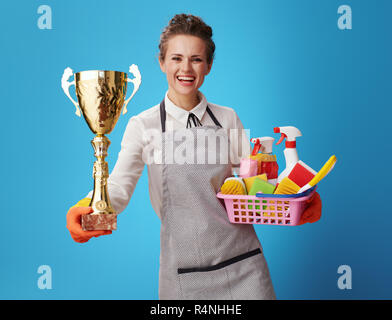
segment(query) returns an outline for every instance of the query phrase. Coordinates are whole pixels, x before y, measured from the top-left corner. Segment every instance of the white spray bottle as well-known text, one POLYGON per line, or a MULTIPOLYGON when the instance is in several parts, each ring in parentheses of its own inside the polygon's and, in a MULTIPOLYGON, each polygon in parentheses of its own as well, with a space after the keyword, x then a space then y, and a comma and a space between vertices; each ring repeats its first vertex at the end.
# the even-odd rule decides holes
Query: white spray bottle
POLYGON ((284 177, 288 176, 295 165, 299 160, 299 159, 296 147, 296 138, 302 136, 302 133, 296 128, 292 126, 286 126, 282 127, 275 127, 274 130, 275 133, 281 133, 281 138, 276 144, 280 144, 286 138, 285 145, 284 153, 286 164, 286 168, 279 174, 277 182, 278 184, 284 177))

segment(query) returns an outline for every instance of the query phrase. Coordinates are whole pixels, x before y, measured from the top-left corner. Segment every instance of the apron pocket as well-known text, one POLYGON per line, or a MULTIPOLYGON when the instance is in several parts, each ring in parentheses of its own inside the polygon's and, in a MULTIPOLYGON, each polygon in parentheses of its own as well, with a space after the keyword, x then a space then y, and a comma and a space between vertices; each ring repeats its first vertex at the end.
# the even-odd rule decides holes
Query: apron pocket
MULTIPOLYGON (((182 299, 200 299, 209 300, 213 299, 224 300, 239 299, 237 292, 238 281, 241 281, 240 286, 248 291, 253 292, 252 288, 256 285, 252 283, 254 277, 249 281, 245 281, 243 277, 243 270, 246 276, 249 272, 249 263, 246 263, 248 258, 261 254, 261 249, 259 248, 246 253, 245 253, 212 266, 191 268, 181 268, 177 270, 181 288, 182 299), (239 274, 237 269, 231 270, 232 265, 240 268, 241 272, 239 274), (248 286, 248 282, 250 283, 251 287, 248 286), (236 263, 241 261, 241 263, 236 263)), ((250 262, 251 268, 251 272, 256 271, 261 266, 250 262)))
POLYGON ((272 300, 276 299, 266 260, 262 252, 261 253, 240 262, 232 264, 226 268, 230 283, 230 291, 235 300, 272 300))

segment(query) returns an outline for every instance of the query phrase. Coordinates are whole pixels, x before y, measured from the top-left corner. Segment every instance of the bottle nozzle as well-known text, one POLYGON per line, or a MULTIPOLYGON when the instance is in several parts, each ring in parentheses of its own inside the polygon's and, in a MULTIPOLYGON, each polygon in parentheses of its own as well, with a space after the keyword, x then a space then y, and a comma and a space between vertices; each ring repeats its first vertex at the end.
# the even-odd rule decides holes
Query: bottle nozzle
POLYGON ((276 127, 272 130, 274 130, 274 133, 280 133, 282 134, 281 135, 280 139, 279 140, 276 144, 277 145, 281 143, 286 137, 287 139, 287 135, 284 133, 282 133, 281 132, 280 127, 276 127))
POLYGON ((253 144, 254 142, 254 147, 252 153, 253 156, 257 154, 259 151, 261 147, 261 143, 259 139, 260 138, 253 138, 250 140, 253 144))
POLYGON ((286 126, 282 127, 275 127, 274 129, 274 133, 281 133, 281 137, 277 144, 280 144, 286 137, 286 147, 291 148, 295 148, 296 144, 296 138, 302 136, 302 134, 296 127, 290 126, 286 126))
POLYGON ((260 150, 263 153, 272 153, 272 151, 273 141, 276 140, 272 137, 260 137, 256 138, 252 138, 251 141, 251 142, 255 144, 254 147, 252 154, 252 155, 256 155, 260 150))
POLYGON ((276 144, 277 145, 281 143, 281 141, 282 143, 284 139, 287 138, 286 134, 282 133, 281 132, 281 136, 279 140, 276 144))

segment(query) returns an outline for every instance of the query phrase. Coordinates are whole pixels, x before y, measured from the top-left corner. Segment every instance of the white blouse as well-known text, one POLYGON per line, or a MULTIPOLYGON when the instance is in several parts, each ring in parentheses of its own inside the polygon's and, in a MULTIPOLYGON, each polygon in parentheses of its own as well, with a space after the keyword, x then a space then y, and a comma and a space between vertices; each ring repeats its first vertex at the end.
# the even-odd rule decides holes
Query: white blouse
MULTIPOLYGON (((138 180, 141 175, 145 165, 147 165, 148 171, 149 191, 152 207, 159 217, 161 217, 162 193, 161 163, 151 156, 151 147, 155 148, 154 155, 158 148, 158 154, 161 150, 161 146, 153 141, 160 141, 160 138, 154 140, 154 136, 162 137, 162 133, 160 115, 160 103, 151 108, 146 110, 135 116, 131 117, 127 125, 121 144, 121 148, 115 165, 108 179, 108 192, 113 207, 119 213, 125 209, 130 200, 136 186, 138 180)), ((221 106, 208 102, 208 106, 216 118, 224 129, 238 129, 233 131, 238 133, 238 143, 230 143, 232 157, 231 161, 233 169, 237 171, 241 158, 249 155, 251 150, 250 144, 248 136, 249 132, 245 132, 241 122, 235 111, 231 108, 221 106)), ((206 111, 207 101, 204 95, 199 91, 200 103, 191 110, 187 111, 177 106, 165 94, 166 122, 166 131, 186 128, 188 117, 190 112, 194 113, 203 125, 214 125, 214 122, 206 111)), ((92 190, 87 195, 88 198, 92 198, 92 190)))

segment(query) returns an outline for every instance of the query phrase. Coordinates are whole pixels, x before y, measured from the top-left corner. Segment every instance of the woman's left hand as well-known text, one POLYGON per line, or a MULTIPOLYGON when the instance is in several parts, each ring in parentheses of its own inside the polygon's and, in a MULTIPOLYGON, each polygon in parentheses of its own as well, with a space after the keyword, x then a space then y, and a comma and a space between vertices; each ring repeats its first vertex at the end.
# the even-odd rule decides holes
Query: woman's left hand
POLYGON ((307 200, 308 205, 301 217, 300 224, 303 224, 309 222, 309 223, 313 223, 317 221, 321 218, 322 204, 320 196, 317 192, 315 192, 312 197, 307 200))

